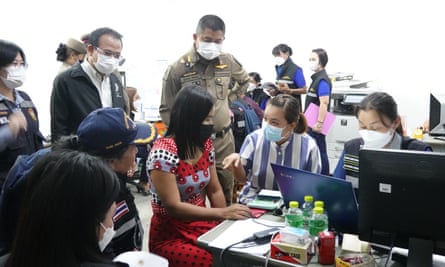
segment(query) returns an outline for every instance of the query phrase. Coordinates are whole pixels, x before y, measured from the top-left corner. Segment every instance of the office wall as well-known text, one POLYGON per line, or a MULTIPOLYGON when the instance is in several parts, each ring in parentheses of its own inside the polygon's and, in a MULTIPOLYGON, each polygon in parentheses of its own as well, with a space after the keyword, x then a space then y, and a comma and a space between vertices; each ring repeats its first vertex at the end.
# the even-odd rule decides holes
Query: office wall
POLYGON ((308 68, 308 59, 311 49, 321 47, 327 50, 329 57, 328 72, 353 72, 358 79, 375 80, 379 87, 393 95, 399 104, 400 114, 405 116, 410 130, 427 119, 429 91, 445 91, 442 84, 444 55, 443 27, 445 23, 439 1, 367 1, 340 0, 334 1, 304 1, 290 0, 272 1, 198 0, 128 1, 104 0, 50 1, 14 0, 1 3, 3 25, 0 29, 0 38, 14 41, 24 49, 29 61, 28 78, 23 88, 33 97, 40 113, 43 134, 49 134, 49 100, 53 79, 59 67, 55 52, 59 43, 70 37, 78 37, 98 27, 107 26, 114 28, 124 35, 124 45, 123 54, 127 60, 122 69, 127 72, 127 82, 141 91, 146 104, 158 105, 162 75, 167 64, 180 56, 191 47, 193 34, 198 20, 202 15, 210 13, 220 15, 226 22, 226 38, 223 49, 235 55, 248 71, 258 71, 263 77, 263 81, 274 81, 274 66, 271 50, 277 43, 287 43, 294 51, 293 60, 303 67, 309 84, 311 74, 308 68))

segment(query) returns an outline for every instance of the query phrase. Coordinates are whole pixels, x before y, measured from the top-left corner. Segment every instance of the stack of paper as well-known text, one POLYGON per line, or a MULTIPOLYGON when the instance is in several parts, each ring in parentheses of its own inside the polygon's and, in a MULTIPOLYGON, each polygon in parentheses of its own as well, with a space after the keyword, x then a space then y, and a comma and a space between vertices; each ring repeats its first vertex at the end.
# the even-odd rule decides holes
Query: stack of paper
MULTIPOLYGON (((254 233, 275 227, 283 227, 285 223, 281 222, 273 222, 268 220, 256 219, 248 219, 246 220, 240 220, 236 221, 228 228, 216 238, 213 242, 209 243, 209 246, 221 249, 223 249, 252 236, 254 233)), ((253 246, 250 242, 249 247, 245 247, 247 244, 242 244, 234 246, 231 250, 241 251, 247 253, 259 255, 265 255, 269 251, 270 247, 270 243, 263 244, 258 246, 253 246)))

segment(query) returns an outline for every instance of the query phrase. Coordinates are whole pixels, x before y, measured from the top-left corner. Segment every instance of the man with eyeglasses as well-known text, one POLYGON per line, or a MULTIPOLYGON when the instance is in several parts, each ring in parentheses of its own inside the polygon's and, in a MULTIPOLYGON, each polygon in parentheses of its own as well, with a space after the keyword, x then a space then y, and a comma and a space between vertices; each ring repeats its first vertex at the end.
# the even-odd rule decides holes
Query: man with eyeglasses
POLYGON ((193 34, 194 45, 188 52, 179 58, 176 62, 169 66, 164 76, 163 83, 161 101, 159 112, 164 123, 168 126, 169 122, 170 112, 176 95, 182 87, 189 85, 199 85, 207 89, 216 99, 213 134, 216 157, 216 166, 219 180, 223 188, 227 205, 232 204, 233 185, 234 183, 232 173, 222 168, 222 160, 228 155, 235 152, 234 139, 231 129, 231 118, 228 101, 229 97, 235 99, 236 95, 246 91, 248 85, 249 77, 247 72, 237 60, 230 54, 221 52, 222 45, 225 39, 225 24, 223 20, 217 16, 213 15, 205 15, 200 20, 197 26, 196 33, 193 34))
POLYGON ((51 125, 51 138, 53 142, 60 138, 60 137, 76 133, 79 124, 89 113, 99 108, 106 107, 116 107, 121 108, 125 111, 129 110, 128 98, 126 96, 121 78, 116 74, 119 63, 122 59, 121 52, 123 47, 121 34, 110 28, 99 28, 90 33, 87 46, 88 58, 82 63, 77 63, 70 69, 56 76, 54 80, 50 103, 51 125))

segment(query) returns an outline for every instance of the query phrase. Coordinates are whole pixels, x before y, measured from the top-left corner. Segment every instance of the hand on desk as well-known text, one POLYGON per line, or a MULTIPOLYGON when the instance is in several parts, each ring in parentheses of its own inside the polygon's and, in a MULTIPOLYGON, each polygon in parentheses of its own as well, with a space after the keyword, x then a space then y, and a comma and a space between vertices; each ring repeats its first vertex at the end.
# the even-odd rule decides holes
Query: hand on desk
POLYGON ((228 207, 224 208, 223 209, 223 217, 224 219, 235 220, 242 220, 246 219, 251 218, 251 213, 250 209, 246 206, 241 204, 233 204, 228 207))

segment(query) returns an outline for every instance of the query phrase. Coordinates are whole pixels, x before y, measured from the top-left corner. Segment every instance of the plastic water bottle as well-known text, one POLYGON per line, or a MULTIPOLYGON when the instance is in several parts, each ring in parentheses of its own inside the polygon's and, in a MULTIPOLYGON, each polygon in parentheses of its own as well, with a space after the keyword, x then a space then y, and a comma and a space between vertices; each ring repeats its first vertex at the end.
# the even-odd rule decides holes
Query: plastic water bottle
POLYGON ((303 213, 301 209, 299 209, 299 202, 297 201, 290 201, 289 204, 289 208, 285 216, 286 224, 288 226, 300 228, 304 227, 303 226, 303 213))
POLYGON ((307 196, 304 196, 304 202, 302 206, 303 216, 303 228, 308 229, 309 222, 312 216, 312 212, 314 207, 313 204, 313 196, 309 195, 305 195, 307 196))
POLYGON ((316 207, 320 207, 324 209, 324 213, 327 215, 328 215, 327 211, 324 207, 324 201, 318 200, 316 201, 314 201, 314 208, 316 207))
POLYGON ((320 207, 317 207, 313 209, 313 213, 311 218, 309 222, 309 234, 314 237, 318 236, 319 232, 326 231, 328 230, 328 218, 326 214, 324 214, 324 209, 320 207))
POLYGON ((324 208, 324 202, 320 200, 318 200, 314 202, 314 207, 319 207, 324 208))

